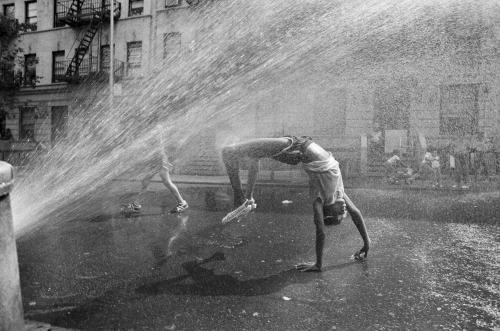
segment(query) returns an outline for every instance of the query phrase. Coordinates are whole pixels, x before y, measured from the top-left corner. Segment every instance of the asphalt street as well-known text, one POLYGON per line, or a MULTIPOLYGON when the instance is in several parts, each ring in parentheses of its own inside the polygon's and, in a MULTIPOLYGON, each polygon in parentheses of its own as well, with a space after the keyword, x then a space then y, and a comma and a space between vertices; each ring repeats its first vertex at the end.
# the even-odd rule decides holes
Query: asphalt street
POLYGON ((500 194, 496 192, 483 193, 357 189, 348 192, 364 214, 372 243, 368 258, 362 262, 353 260, 352 254, 362 246, 362 241, 349 217, 338 226, 328 227, 323 273, 302 273, 295 270, 294 264, 315 260, 314 227, 306 188, 257 188, 257 210, 238 222, 222 225, 220 221, 230 207, 228 186, 180 186, 190 202, 190 210, 180 215, 167 214, 174 202, 160 186, 146 194, 141 213, 127 215, 120 212, 120 206, 134 197, 121 187, 98 201, 88 201, 87 212, 49 222, 17 240, 25 318, 63 328, 90 330, 425 330, 500 329, 499 297, 500 293, 500 232, 498 218, 500 214, 500 194))

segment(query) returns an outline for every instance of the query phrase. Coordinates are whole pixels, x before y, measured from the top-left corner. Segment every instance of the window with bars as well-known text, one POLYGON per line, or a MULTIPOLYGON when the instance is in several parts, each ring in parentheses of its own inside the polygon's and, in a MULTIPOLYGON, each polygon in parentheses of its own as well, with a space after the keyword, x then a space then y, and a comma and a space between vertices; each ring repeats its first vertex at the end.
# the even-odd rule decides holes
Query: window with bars
POLYGON ((129 3, 129 12, 128 16, 136 16, 141 15, 143 14, 144 6, 144 0, 130 0, 129 3))
POLYGON ((64 81, 63 80, 66 70, 66 65, 65 52, 64 50, 62 51, 57 51, 53 52, 52 71, 52 83, 64 81))
POLYGON ((25 18, 26 30, 29 31, 36 31, 37 29, 37 1, 29 1, 25 3, 25 18))
POLYGON ((179 6, 180 4, 180 0, 165 0, 165 7, 172 7, 179 6))
POLYGON ((19 139, 22 140, 34 141, 35 137, 35 117, 36 107, 32 106, 19 107, 20 114, 19 115, 19 139))
POLYGON ((127 75, 132 76, 136 76, 141 74, 142 56, 142 41, 131 42, 127 43, 127 75))
POLYGON ((35 85, 36 83, 36 67, 37 61, 36 54, 27 54, 26 56, 25 54, 24 65, 24 84, 27 85, 35 85))
POLYGON ((179 54, 181 47, 181 33, 177 32, 168 32, 170 33, 165 33, 163 39, 163 58, 168 60, 173 58, 179 54))
POLYGON ((439 131, 441 135, 457 135, 474 134, 478 132, 479 112, 478 96, 480 84, 455 84, 455 85, 440 86, 440 114, 439 131))
POLYGON ((3 5, 3 12, 4 16, 11 18, 15 18, 15 4, 13 3, 11 4, 7 4, 3 5))

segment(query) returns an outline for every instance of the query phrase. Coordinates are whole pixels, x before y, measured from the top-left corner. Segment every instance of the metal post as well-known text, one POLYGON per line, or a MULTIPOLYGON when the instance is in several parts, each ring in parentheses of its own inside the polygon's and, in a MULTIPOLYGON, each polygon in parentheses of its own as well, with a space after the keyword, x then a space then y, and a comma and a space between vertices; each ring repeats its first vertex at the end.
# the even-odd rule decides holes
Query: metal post
POLYGON ((22 304, 20 283, 18 263, 16 245, 14 233, 10 201, 10 193, 12 189, 14 176, 12 166, 6 162, 0 161, 0 330, 24 330, 23 308, 22 304))
POLYGON ((110 76, 109 80, 110 90, 110 108, 112 111, 113 107, 114 85, 114 0, 110 0, 110 61, 110 76))

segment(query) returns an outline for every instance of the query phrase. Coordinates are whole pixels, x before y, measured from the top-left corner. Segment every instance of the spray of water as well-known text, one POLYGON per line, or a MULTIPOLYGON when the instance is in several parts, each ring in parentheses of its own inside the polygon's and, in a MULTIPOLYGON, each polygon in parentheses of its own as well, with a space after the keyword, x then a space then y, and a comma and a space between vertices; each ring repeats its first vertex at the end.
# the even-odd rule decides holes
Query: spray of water
MULTIPOLYGON (((464 30, 474 32, 478 26, 487 27, 493 24, 492 13, 499 10, 496 1, 485 1, 441 0, 355 0, 343 1, 321 0, 310 1, 286 0, 228 0, 208 2, 191 11, 184 22, 196 29, 196 39, 178 55, 164 63, 162 59, 152 59, 153 70, 138 81, 130 81, 131 90, 124 81, 124 89, 132 94, 116 98, 111 108, 107 91, 97 84, 89 83, 76 92, 68 134, 44 156, 34 158, 25 172, 20 175, 12 198, 16 232, 19 236, 49 221, 62 221, 78 215, 91 215, 99 211, 93 205, 105 196, 109 183, 133 169, 154 153, 154 125, 161 122, 166 128, 164 133, 170 143, 181 146, 180 156, 185 159, 194 156, 190 140, 204 130, 211 128, 215 130, 229 123, 233 124, 233 136, 253 135, 241 120, 257 104, 267 102, 290 87, 300 87, 313 96, 327 86, 344 85, 371 75, 382 74, 395 77, 410 74, 425 78, 450 69, 444 66, 413 67, 413 60, 429 55, 446 57, 452 43, 437 32, 448 28, 457 33, 464 30)), ((286 101, 274 111, 285 113, 288 105, 286 101)), ((309 112, 305 108, 302 116, 307 117, 309 112)))

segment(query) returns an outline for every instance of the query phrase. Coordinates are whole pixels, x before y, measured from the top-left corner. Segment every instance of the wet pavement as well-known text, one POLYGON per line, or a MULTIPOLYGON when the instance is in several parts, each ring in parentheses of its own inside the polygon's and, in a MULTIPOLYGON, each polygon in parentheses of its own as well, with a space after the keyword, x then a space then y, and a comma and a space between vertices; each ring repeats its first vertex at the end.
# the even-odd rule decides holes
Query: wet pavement
POLYGON ((140 215, 123 215, 119 205, 132 197, 119 188, 97 203, 93 202, 88 217, 76 217, 49 223, 17 240, 24 307, 26 319, 63 328, 91 330, 452 330, 468 329, 483 330, 499 329, 500 257, 500 192, 481 193, 395 190, 355 189, 348 192, 364 214, 372 242, 368 259, 362 262, 353 260, 352 255, 363 243, 349 217, 340 226, 328 227, 323 273, 300 273, 292 267, 297 263, 314 260, 314 228, 306 189, 302 187, 258 187, 256 194, 258 209, 243 220, 223 226, 219 223, 229 207, 228 187, 185 185, 181 187, 192 207, 183 215, 169 215, 167 211, 174 205, 173 201, 159 186, 147 195, 140 215))

